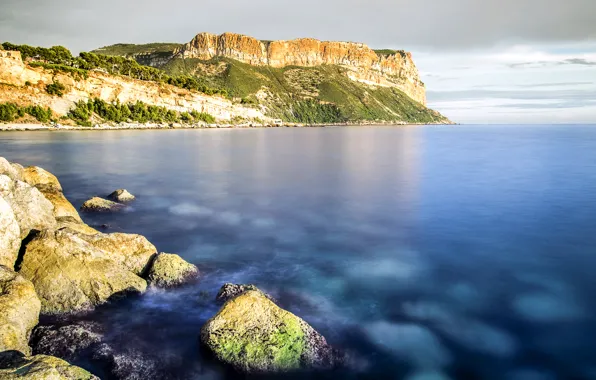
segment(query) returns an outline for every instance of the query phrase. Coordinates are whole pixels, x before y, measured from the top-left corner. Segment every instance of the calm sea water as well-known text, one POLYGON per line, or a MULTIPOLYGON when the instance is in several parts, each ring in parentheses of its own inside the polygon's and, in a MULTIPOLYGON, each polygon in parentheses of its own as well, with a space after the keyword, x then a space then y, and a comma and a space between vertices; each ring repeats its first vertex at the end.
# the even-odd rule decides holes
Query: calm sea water
MULTIPOLYGON (((77 207, 87 198, 124 187, 139 197, 130 213, 85 217, 90 225, 110 224, 112 230, 146 235, 161 251, 177 253, 199 266, 203 274, 200 282, 174 291, 152 291, 143 297, 104 307, 88 317, 104 324, 109 330, 108 340, 123 350, 155 359, 171 378, 233 378, 201 355, 197 339, 201 325, 219 309, 213 300, 223 282, 254 283, 275 296, 281 305, 308 321, 335 345, 351 353, 354 368, 322 377, 362 379, 596 379, 596 126, 439 126, 435 127, 381 127, 302 129, 0 133, 0 155, 23 164, 42 166, 59 176, 67 195, 77 207)), ((94 370, 93 360, 77 363, 94 370)))

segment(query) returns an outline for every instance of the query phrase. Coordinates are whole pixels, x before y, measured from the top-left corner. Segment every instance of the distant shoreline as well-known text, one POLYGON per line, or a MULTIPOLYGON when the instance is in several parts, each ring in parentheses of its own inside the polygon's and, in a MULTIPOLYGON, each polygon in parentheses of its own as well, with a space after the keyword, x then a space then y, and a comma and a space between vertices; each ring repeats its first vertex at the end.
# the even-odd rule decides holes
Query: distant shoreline
POLYGON ((156 130, 189 129, 243 129, 266 128, 311 128, 334 127, 373 126, 410 126, 415 125, 419 126, 424 125, 454 125, 438 123, 437 124, 415 123, 383 122, 368 122, 366 123, 344 123, 322 124, 305 124, 295 123, 273 124, 240 124, 236 125, 228 124, 139 124, 132 123, 128 124, 111 125, 107 124, 98 124, 91 127, 79 126, 54 125, 36 124, 16 124, 12 123, 4 124, 0 124, 0 132, 37 131, 102 131, 125 130, 156 130))

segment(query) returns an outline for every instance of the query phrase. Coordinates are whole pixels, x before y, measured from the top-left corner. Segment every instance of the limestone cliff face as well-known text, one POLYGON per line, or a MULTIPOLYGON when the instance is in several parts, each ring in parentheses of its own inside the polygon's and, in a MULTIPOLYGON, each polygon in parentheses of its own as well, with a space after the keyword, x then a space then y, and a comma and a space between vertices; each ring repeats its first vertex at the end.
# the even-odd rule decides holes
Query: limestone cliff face
POLYGON ((349 77, 353 80, 373 85, 399 88, 416 101, 426 105, 426 97, 424 84, 420 80, 419 74, 410 53, 400 51, 390 55, 379 55, 365 44, 345 42, 326 42, 307 38, 285 41, 263 42, 251 37, 230 33, 219 35, 200 33, 192 41, 175 51, 174 56, 180 58, 195 58, 206 60, 219 56, 234 59, 252 65, 269 65, 273 67, 300 66, 315 66, 328 64, 337 65, 347 68, 349 77))
POLYGON ((182 112, 194 110, 208 113, 221 120, 226 121, 236 117, 249 118, 259 118, 263 120, 270 120, 259 110, 234 104, 230 101, 219 97, 209 96, 199 93, 164 84, 137 80, 121 76, 108 75, 100 71, 91 71, 86 79, 78 78, 66 73, 56 72, 39 67, 33 67, 24 63, 19 52, 0 50, 0 103, 7 102, 13 102, 22 105, 39 105, 50 108, 59 116, 66 115, 76 102, 93 98, 99 98, 105 101, 112 102, 117 100, 122 103, 133 103, 138 101, 182 112), (66 91, 63 97, 50 96, 46 91, 46 86, 57 81, 66 86, 66 91))

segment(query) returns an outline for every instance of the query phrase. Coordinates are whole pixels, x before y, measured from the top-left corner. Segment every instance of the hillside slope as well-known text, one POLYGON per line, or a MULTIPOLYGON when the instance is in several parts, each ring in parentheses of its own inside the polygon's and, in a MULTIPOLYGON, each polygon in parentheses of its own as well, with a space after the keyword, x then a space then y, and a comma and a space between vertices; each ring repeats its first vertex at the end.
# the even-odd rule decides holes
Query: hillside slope
POLYGON ((374 51, 363 44, 339 42, 323 42, 311 39, 302 39, 291 41, 259 41, 250 37, 228 33, 218 36, 202 33, 187 44, 115 45, 97 49, 95 53, 110 54, 132 58, 141 64, 163 69, 170 76, 191 76, 207 87, 225 90, 235 102, 261 109, 268 116, 286 121, 308 123, 373 122, 424 123, 451 123, 444 116, 426 107, 425 89, 410 54, 402 51, 384 50, 374 51))

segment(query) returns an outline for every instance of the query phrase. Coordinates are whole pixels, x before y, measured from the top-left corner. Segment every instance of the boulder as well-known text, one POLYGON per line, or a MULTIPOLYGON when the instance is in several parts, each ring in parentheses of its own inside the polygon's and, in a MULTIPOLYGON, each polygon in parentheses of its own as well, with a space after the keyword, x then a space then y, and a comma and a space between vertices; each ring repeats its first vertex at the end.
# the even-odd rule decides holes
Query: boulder
POLYGON ((101 251, 115 263, 139 276, 144 276, 149 269, 153 260, 157 254, 157 250, 155 246, 148 241, 144 236, 133 234, 117 233, 107 234, 99 233, 94 235, 79 235, 79 238, 101 251))
POLYGON ((79 367, 74 366, 63 360, 51 356, 39 355, 28 357, 14 351, 0 352, 0 378, 4 380, 99 380, 99 378, 79 367))
POLYGON ((126 207, 125 205, 108 200, 97 197, 93 197, 87 201, 81 206, 80 210, 83 212, 90 212, 88 213, 96 212, 103 213, 123 211, 126 207))
POLYGON ((6 202, 2 196, 0 196, 0 264, 13 269, 18 256, 18 253, 21 245, 20 232, 20 228, 10 205, 6 202))
POLYGON ((154 260, 148 273, 147 277, 148 283, 157 287, 166 288, 179 286, 192 279, 197 277, 199 273, 198 268, 194 265, 187 262, 178 255, 164 253, 160 253, 154 260))
POLYGON ((23 181, 32 186, 37 188, 54 206, 54 218, 69 217, 76 219, 79 223, 83 223, 76 209, 66 198, 63 193, 62 187, 58 180, 54 175, 39 167, 29 167, 23 170, 22 175, 23 181))
POLYGON ((11 269, 4 266, 0 266, 0 352, 10 350, 15 350, 27 354, 31 353, 28 344, 32 329, 37 325, 41 306, 40 301, 35 291, 33 284, 11 269))
POLYGON ((23 181, 34 187, 42 187, 54 190, 59 192, 63 191, 62 187, 58 180, 56 176, 49 172, 39 167, 31 166, 23 169, 22 174, 22 181, 23 181))
POLYGON ((113 200, 111 201, 122 203, 126 203, 134 201, 137 198, 125 189, 120 189, 115 191, 108 196, 108 199, 113 200))
POLYGON ((12 164, 2 157, 0 157, 0 175, 5 175, 9 177, 14 180, 22 180, 22 167, 19 166, 21 165, 12 164))
POLYGON ((53 206, 38 189, 22 181, 14 181, 6 175, 0 175, 0 194, 11 207, 13 211, 20 228, 20 236, 21 240, 26 238, 32 230, 52 229, 57 227, 57 223, 53 214, 53 206))
MULTIPOLYGON (((102 244, 92 239, 95 235, 85 235, 68 228, 59 230, 45 230, 35 235, 27 245, 21 266, 20 273, 33 283, 42 303, 42 312, 46 314, 58 314, 85 311, 106 302, 112 297, 131 292, 137 293, 146 291, 147 283, 122 263, 128 261, 121 256, 126 253, 98 248, 102 244)), ((111 243, 107 243, 104 248, 109 247, 111 243)), ((134 258, 131 265, 137 262, 134 258)), ((107 235, 107 241, 111 238, 107 235)))
POLYGON ((342 361, 341 355, 328 344, 325 339, 303 320, 291 313, 279 307, 258 290, 249 290, 226 302, 217 314, 206 323, 201 330, 201 341, 218 359, 242 372, 249 373, 272 373, 292 371, 304 369, 329 369, 340 365, 342 361))

